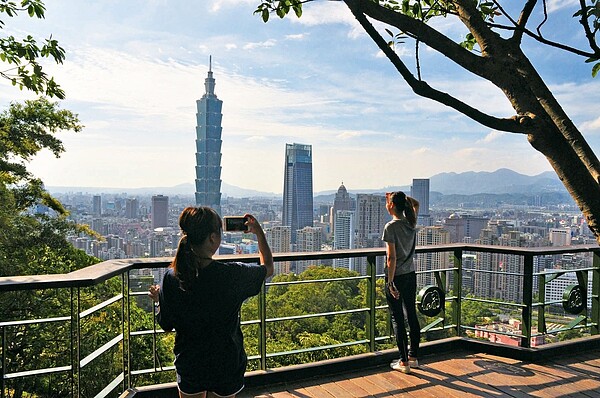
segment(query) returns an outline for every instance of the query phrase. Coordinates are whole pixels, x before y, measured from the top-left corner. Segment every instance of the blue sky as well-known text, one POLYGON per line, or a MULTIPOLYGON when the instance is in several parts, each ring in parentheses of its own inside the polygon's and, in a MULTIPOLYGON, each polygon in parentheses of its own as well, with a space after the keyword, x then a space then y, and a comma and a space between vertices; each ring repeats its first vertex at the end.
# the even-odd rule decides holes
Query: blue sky
MULTIPOLYGON (((203 1, 141 0, 120 1, 98 0, 48 0, 46 19, 42 21, 20 18, 7 21, 6 33, 22 36, 28 32, 44 38, 52 34, 68 52, 64 66, 46 65, 68 94, 62 106, 77 113, 85 126, 84 132, 59 134, 67 149, 59 160, 44 152, 31 163, 31 170, 51 186, 130 187, 172 186, 194 181, 196 100, 202 96, 211 54, 217 96, 224 102, 222 180, 231 185, 268 192, 283 192, 284 144, 294 142, 313 145, 314 191, 337 189, 342 180, 349 190, 381 188, 387 186, 408 185, 413 178, 426 178, 441 172, 492 171, 505 167, 531 176, 551 169, 546 159, 528 144, 525 136, 492 131, 437 103, 414 95, 389 62, 375 46, 342 3, 325 1, 305 5, 303 18, 273 19, 265 25, 253 12, 259 0, 225 0, 203 1)), ((546 48, 526 45, 526 52, 595 151, 600 150, 600 78, 591 79, 589 66, 582 59, 546 48)), ((512 107, 495 87, 450 65, 447 61, 423 47, 421 51, 423 76, 431 84, 500 117, 513 115, 512 107)), ((548 32, 564 34, 564 39, 577 44, 582 38, 572 18, 574 0, 549 1, 550 19, 548 32)), ((30 97, 0 80, 0 105, 30 97)), ((435 24, 457 40, 462 36, 460 26, 448 19, 435 24)), ((412 44, 397 50, 408 57, 415 52, 412 44)))

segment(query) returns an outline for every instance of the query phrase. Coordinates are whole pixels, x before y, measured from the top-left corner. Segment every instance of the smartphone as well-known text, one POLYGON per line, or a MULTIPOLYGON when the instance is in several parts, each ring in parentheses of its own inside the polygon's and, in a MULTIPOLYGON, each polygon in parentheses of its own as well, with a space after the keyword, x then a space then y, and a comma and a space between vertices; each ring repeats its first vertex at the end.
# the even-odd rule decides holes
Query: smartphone
POLYGON ((247 217, 241 216, 224 216, 224 231, 240 231, 244 232, 248 231, 248 226, 246 225, 247 217))

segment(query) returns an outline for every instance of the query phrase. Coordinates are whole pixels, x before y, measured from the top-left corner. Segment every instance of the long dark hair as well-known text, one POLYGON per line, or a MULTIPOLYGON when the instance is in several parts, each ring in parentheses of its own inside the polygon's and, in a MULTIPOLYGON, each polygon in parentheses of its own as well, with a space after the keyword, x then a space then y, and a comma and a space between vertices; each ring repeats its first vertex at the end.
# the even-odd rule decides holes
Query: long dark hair
POLYGON ((395 208, 399 216, 403 213, 411 226, 415 227, 417 223, 417 216, 415 210, 411 201, 407 197, 405 193, 401 191, 392 192, 389 196, 389 200, 394 204, 395 208))
POLYGON ((175 257, 170 267, 173 268, 176 278, 180 281, 180 285, 183 290, 189 289, 189 282, 193 280, 197 275, 196 262, 196 256, 192 250, 192 245, 197 245, 201 244, 213 233, 221 233, 222 221, 219 215, 211 207, 188 207, 183 210, 179 217, 179 224, 182 235, 180 239, 175 257))

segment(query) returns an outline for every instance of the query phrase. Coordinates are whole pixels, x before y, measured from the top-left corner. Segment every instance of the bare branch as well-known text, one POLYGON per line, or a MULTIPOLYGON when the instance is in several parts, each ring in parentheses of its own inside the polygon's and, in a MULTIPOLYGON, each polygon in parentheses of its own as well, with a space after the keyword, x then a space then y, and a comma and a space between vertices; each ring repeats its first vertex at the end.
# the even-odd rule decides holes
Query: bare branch
POLYGON ((541 27, 546 23, 548 19, 547 8, 546 0, 542 0, 543 8, 544 18, 541 23, 537 26, 536 30, 540 36, 542 36, 541 31, 541 27))
MULTIPOLYGON (((532 14, 534 8, 537 3, 537 0, 528 0, 522 10, 518 21, 514 24, 517 28, 513 36, 514 41, 520 44, 522 40, 522 37, 528 21, 532 14)), ((497 4, 497 0, 493 1, 497 4)), ((514 22, 511 18, 511 22, 515 23, 514 22)))
POLYGON ((596 56, 600 57, 600 47, 597 45, 594 33, 591 30, 589 24, 588 13, 584 11, 586 8, 586 4, 585 0, 579 0, 581 11, 581 15, 580 22, 583 27, 590 46, 595 52, 596 56))
POLYGON ((496 130, 508 132, 526 134, 523 125, 528 122, 530 116, 518 116, 510 118, 499 118, 486 114, 448 94, 432 88, 427 82, 416 79, 396 53, 389 47, 387 43, 368 20, 360 8, 359 0, 344 0, 347 5, 355 17, 378 46, 393 64, 404 79, 416 94, 433 100, 456 110, 483 125, 496 130))

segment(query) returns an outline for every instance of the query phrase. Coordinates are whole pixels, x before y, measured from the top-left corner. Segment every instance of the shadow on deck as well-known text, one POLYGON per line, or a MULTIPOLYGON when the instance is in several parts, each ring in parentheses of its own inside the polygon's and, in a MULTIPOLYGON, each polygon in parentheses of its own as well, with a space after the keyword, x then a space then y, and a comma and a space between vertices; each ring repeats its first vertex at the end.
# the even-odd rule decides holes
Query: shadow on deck
MULTIPOLYGON (((424 344, 420 367, 408 375, 389 369, 389 362, 396 354, 394 350, 272 370, 247 372, 247 386, 237 397, 300 397, 304 398, 361 397, 531 397, 600 397, 600 338, 587 338, 580 341, 554 345, 545 349, 516 349, 478 342, 469 342, 462 339, 449 339, 443 343, 424 344)), ((177 397, 177 387, 173 384, 146 387, 124 393, 122 397, 177 397)))

